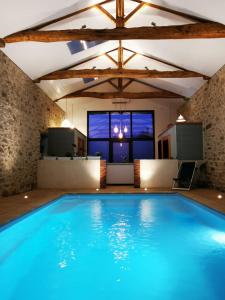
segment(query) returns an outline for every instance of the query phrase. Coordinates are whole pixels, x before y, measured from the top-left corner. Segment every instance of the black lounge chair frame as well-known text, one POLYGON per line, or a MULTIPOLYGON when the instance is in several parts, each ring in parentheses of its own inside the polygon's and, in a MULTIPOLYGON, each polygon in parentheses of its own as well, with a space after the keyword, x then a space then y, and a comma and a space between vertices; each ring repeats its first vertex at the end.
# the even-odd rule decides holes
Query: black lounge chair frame
POLYGON ((185 190, 189 191, 191 189, 193 181, 197 168, 197 161, 181 161, 178 172, 177 177, 178 178, 173 178, 173 183, 172 190, 185 190), (185 164, 186 166, 186 171, 185 168, 185 164))

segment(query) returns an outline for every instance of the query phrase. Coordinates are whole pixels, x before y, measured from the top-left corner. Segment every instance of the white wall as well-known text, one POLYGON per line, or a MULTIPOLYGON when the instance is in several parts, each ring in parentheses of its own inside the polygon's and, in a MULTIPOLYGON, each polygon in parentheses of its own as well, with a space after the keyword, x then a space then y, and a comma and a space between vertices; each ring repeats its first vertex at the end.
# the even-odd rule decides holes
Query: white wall
POLYGON ((54 188, 59 189, 94 188, 100 188, 100 160, 40 160, 38 163, 38 169, 37 184, 38 188, 54 188))
POLYGON ((140 160, 140 184, 141 188, 149 187, 152 188, 170 188, 172 187, 173 179, 177 176, 178 166, 178 161, 176 160, 172 160, 161 159, 157 160, 140 160))
POLYGON ((134 168, 133 164, 107 164, 107 180, 106 178, 107 184, 134 184, 134 168))
MULTIPOLYGON (((175 99, 136 99, 134 100, 129 100, 128 104, 122 106, 122 110, 154 110, 155 114, 155 133, 156 158, 157 156, 157 146, 158 136, 161 132, 167 128, 168 124, 175 123, 177 116, 177 109, 182 104, 181 100, 175 99)), ((80 98, 75 98, 73 99, 62 99, 57 103, 66 111, 66 100, 67 102, 67 115, 70 120, 78 130, 80 130, 83 134, 87 135, 87 111, 121 110, 118 104, 117 105, 113 104, 111 99, 80 98)), ((137 91, 141 91, 139 87, 137 91)))

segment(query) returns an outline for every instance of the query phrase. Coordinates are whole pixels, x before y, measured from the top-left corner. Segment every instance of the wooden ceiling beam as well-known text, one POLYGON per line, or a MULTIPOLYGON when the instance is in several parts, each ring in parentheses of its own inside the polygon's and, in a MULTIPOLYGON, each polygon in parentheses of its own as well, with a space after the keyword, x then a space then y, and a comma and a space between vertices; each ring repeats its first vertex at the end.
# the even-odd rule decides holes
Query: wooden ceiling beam
POLYGON ((99 4, 98 5, 97 3, 96 8, 98 8, 101 12, 102 13, 108 17, 112 22, 116 24, 116 19, 105 9, 99 4))
POLYGON ((5 46, 5 44, 4 39, 1 39, 0 37, 0 48, 4 48, 5 46))
POLYGON ((123 92, 84 92, 77 91, 67 95, 61 98, 54 101, 55 102, 56 102, 64 98, 78 98, 87 97, 105 99, 127 98, 130 99, 143 99, 162 98, 181 98, 180 96, 170 92, 164 92, 160 91, 152 92, 141 92, 137 93, 123 92))
POLYGON ((134 9, 125 17, 124 22, 127 23, 133 15, 135 15, 145 4, 146 3, 141 3, 134 9))
MULTIPOLYGON (((151 59, 153 60, 164 64, 178 69, 181 70, 186 71, 190 72, 188 71, 195 72, 190 70, 189 70, 176 64, 172 63, 157 57, 151 55, 147 55, 142 53, 138 53, 132 50, 127 48, 123 48, 123 49, 132 53, 133 53, 134 57, 136 55, 140 55, 146 58, 151 59)), ((209 80, 210 78, 210 77, 201 73, 198 73, 197 71, 198 76, 200 74, 205 80, 209 80)), ((129 58, 133 58, 132 56, 129 58)))
MULTIPOLYGON (((89 86, 82 89, 75 91, 78 92, 83 92, 88 90, 94 87, 96 87, 106 83, 110 80, 108 79, 101 81, 99 83, 99 81, 89 86)), ((59 100, 68 96, 66 95, 58 99, 59 100)))
POLYGON ((111 80, 113 79, 109 79, 108 82, 117 90, 118 90, 118 86, 111 80))
MULTIPOLYGON (((165 92, 171 92, 165 89, 163 89, 157 86, 153 85, 149 83, 144 82, 138 79, 133 79, 133 82, 137 82, 138 83, 154 89, 157 89, 158 91, 165 92)), ((179 97, 181 98, 185 98, 184 96, 180 94, 174 93, 175 94, 179 97)))
MULTIPOLYGON (((134 52, 131 56, 127 58, 128 59, 124 61, 124 65, 125 65, 137 55, 138 54, 134 52)), ((124 47, 123 49, 125 49, 124 47)))
POLYGON ((123 67, 123 51, 122 42, 123 41, 119 40, 118 55, 118 67, 121 68, 123 67))
POLYGON ((128 82, 124 84, 122 88, 124 91, 134 80, 135 79, 130 79, 127 81, 128 82))
POLYGON ((119 92, 122 92, 123 90, 123 78, 118 78, 118 88, 119 92))
POLYGON ((98 40, 133 40, 137 39, 150 40, 175 39, 196 39, 219 38, 225 38, 225 25, 217 23, 201 23, 182 25, 177 25, 157 27, 149 27, 127 28, 101 29, 78 29, 64 30, 42 31, 27 31, 14 34, 8 36, 3 39, 5 43, 11 43, 31 41, 36 42, 58 42, 76 40, 85 40, 89 41, 98 40))
POLYGON ((111 60, 116 66, 118 66, 118 62, 111 56, 107 53, 104 55, 111 60))
POLYGON ((107 78, 109 77, 118 78, 183 78, 198 77, 202 77, 202 75, 195 72, 189 71, 160 71, 156 70, 124 69, 114 69, 108 68, 110 69, 87 69, 71 70, 57 71, 45 76, 41 77, 40 80, 56 80, 74 78, 97 78, 103 77, 107 78))
POLYGON ((209 22, 211 21, 200 17, 199 17, 185 13, 178 11, 175 10, 167 7, 162 6, 152 3, 139 0, 130 0, 132 1, 141 4, 143 4, 152 8, 153 8, 169 13, 179 16, 191 21, 196 22, 201 22, 206 23, 204 22, 209 22))
POLYGON ((124 0, 116 0, 116 27, 120 28, 124 27, 124 0))

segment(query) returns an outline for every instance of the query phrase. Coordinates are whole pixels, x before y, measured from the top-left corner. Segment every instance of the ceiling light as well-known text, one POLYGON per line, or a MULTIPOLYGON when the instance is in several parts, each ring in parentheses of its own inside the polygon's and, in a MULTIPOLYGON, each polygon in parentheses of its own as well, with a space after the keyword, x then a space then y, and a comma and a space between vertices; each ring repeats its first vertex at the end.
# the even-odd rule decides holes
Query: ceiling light
POLYGON ((61 127, 66 128, 71 128, 72 124, 71 123, 68 119, 64 119, 62 123, 61 122, 61 127))
POLYGON ((28 195, 26 195, 25 194, 24 199, 28 199, 28 195))
POLYGON ((222 199, 224 197, 220 194, 218 194, 217 197, 218 199, 222 199))
POLYGON ((119 129, 117 125, 115 125, 114 130, 113 128, 114 133, 118 133, 119 131, 119 129))
POLYGON ((128 129, 126 125, 125 125, 124 129, 124 133, 127 133, 128 131, 128 129))
POLYGON ((186 119, 180 114, 177 119, 176 121, 177 123, 181 123, 186 122, 186 119))
POLYGON ((122 139, 123 138, 123 134, 121 130, 120 131, 118 137, 120 139, 122 139))

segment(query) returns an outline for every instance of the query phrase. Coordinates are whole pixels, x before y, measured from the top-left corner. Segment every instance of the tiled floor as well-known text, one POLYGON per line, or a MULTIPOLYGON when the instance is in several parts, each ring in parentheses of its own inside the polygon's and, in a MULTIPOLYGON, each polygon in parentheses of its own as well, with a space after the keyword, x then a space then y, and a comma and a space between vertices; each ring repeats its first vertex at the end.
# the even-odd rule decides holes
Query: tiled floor
MULTIPOLYGON (((66 193, 96 193, 96 190, 89 190, 36 190, 26 193, 8 197, 4 197, 0 198, 0 225, 2 225, 29 211, 42 205, 66 193), (29 198, 23 198, 26 194, 29 198)), ((214 190, 204 189, 197 189, 189 192, 180 192, 185 195, 209 207, 213 208, 218 211, 225 213, 225 194, 222 199, 217 199, 218 192, 214 190)), ((98 191, 98 193, 146 193, 143 189, 137 189, 130 186, 109 186, 105 189, 98 191)), ((152 189, 147 191, 147 193, 156 192, 171 192, 171 190, 161 189, 152 189)))

